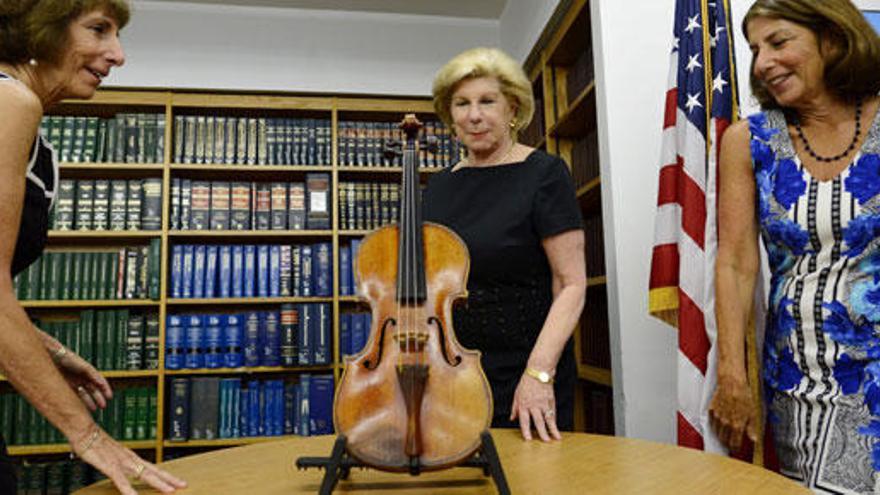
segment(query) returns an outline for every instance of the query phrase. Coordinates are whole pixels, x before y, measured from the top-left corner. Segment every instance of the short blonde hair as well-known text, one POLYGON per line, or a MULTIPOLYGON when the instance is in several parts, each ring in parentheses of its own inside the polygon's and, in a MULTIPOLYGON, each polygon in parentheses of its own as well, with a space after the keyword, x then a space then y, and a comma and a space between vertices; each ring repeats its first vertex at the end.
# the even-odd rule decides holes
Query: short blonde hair
POLYGON ((439 118, 451 129, 453 124, 450 110, 452 96, 460 82, 468 79, 484 77, 494 78, 499 82, 502 94, 515 106, 514 124, 511 129, 514 136, 531 122, 534 110, 534 101, 529 80, 520 65, 504 52, 496 48, 478 47, 463 52, 455 56, 440 69, 434 79, 432 91, 435 111, 439 118))

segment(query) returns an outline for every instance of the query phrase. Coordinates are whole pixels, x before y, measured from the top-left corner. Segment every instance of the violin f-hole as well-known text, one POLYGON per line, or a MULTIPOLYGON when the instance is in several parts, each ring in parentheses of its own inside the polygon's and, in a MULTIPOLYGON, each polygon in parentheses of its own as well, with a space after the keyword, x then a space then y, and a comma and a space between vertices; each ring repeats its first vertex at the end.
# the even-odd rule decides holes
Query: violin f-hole
POLYGON ((373 351, 376 355, 375 360, 368 359, 363 362, 363 366, 368 370, 372 370, 376 369, 381 361, 384 347, 384 343, 386 332, 386 328, 390 325, 396 326, 396 320, 392 318, 389 318, 385 320, 378 336, 379 339, 378 344, 374 349, 379 349, 373 351))
POLYGON ((454 367, 459 365, 463 359, 459 355, 451 356, 448 347, 448 343, 443 326, 439 319, 435 316, 431 316, 427 320, 428 325, 433 324, 437 325, 439 342, 441 342, 441 349, 444 359, 449 365, 454 367))

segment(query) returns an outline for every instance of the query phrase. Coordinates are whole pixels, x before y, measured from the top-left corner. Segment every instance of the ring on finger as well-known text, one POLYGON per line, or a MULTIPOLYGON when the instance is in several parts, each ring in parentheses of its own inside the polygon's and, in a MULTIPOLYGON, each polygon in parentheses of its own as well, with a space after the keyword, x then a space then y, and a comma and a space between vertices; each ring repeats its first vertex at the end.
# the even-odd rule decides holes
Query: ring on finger
POLYGON ((135 478, 140 479, 145 469, 145 464, 141 463, 137 463, 134 468, 135 478))
POLYGON ((82 394, 86 393, 86 389, 81 385, 76 387, 76 390, 78 394, 82 394))
POLYGON ((549 418, 555 416, 555 410, 553 409, 549 409, 544 412, 544 416, 549 418))

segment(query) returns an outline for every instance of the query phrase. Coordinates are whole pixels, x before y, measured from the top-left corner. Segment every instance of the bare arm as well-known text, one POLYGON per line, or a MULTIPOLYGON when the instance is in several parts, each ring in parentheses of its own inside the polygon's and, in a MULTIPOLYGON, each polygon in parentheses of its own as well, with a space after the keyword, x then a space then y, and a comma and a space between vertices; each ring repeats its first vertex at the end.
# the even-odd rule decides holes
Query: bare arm
POLYGON ((756 441, 757 414, 750 395, 745 363, 745 334, 752 308, 755 287, 760 261, 758 243, 758 229, 755 207, 756 195, 754 175, 751 164, 747 121, 740 121, 727 131, 722 140, 719 172, 718 249, 716 264, 716 304, 715 309, 718 328, 718 365, 717 370, 718 386, 709 409, 720 440, 734 450, 739 448, 743 431, 756 441))
MULTIPOLYGON (((552 271, 554 299, 537 340, 528 359, 527 366, 554 375, 557 364, 564 348, 574 329, 583 308, 586 288, 586 279, 584 255, 584 232, 579 229, 565 232, 545 239, 542 243, 552 271)), ((522 375, 515 394, 510 419, 518 418, 524 439, 531 440, 531 422, 542 440, 549 441, 551 437, 561 439, 560 434, 556 425, 555 412, 556 403, 552 384, 544 384, 527 375, 522 375)))

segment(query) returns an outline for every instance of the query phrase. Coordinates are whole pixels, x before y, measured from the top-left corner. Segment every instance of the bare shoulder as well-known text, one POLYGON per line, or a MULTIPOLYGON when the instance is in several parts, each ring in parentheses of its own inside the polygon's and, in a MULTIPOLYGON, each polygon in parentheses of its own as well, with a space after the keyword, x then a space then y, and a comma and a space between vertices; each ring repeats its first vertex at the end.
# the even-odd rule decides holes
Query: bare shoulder
POLYGON ((43 107, 38 97, 24 85, 15 83, 2 83, 0 87, 0 108, 2 112, 0 116, 0 130, 5 133, 11 132, 15 133, 15 128, 32 133, 38 125, 43 113, 43 107))
POLYGON ((720 153, 720 166, 728 168, 732 166, 750 168, 751 153, 750 150, 750 132, 748 120, 744 119, 736 122, 729 127, 724 133, 721 140, 720 153))

